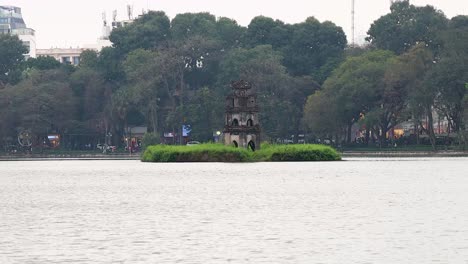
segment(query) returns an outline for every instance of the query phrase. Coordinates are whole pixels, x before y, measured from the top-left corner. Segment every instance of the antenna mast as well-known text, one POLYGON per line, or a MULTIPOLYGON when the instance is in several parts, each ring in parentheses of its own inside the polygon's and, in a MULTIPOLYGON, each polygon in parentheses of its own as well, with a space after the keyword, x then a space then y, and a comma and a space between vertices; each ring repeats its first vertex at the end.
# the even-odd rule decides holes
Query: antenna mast
POLYGON ((102 14, 103 26, 107 26, 107 23, 106 12, 103 12, 102 14))
POLYGON ((355 44, 355 0, 352 0, 351 18, 352 25, 351 29, 352 41, 352 46, 356 45, 355 44))
POLYGON ((127 5, 127 11, 128 19, 131 20, 133 19, 133 6, 129 5, 127 5))

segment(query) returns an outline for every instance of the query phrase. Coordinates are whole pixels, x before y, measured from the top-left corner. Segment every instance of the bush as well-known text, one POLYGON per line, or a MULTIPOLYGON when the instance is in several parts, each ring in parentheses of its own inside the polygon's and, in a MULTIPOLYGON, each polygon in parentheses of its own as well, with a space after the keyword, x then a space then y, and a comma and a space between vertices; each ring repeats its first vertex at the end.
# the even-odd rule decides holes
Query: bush
POLYGON ((252 161, 250 153, 245 149, 231 147, 218 144, 199 144, 201 145, 187 146, 170 146, 166 145, 150 146, 146 149, 142 157, 142 161, 151 162, 247 162, 252 161))
POLYGON ((266 148, 263 148, 259 151, 254 153, 256 160, 263 161, 334 161, 341 160, 341 157, 336 150, 328 146, 321 145, 305 144, 298 144, 296 145, 272 145, 266 148))

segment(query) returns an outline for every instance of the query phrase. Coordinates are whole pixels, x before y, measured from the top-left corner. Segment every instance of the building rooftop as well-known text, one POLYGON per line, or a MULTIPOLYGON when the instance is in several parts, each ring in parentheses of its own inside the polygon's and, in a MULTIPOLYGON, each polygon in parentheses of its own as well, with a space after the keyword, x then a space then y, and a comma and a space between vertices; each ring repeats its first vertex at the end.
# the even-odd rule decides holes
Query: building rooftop
POLYGON ((26 26, 21 14, 21 8, 16 7, 12 6, 0 6, 0 24, 4 27, 8 26, 10 30, 11 29, 17 29, 26 28, 26 26))

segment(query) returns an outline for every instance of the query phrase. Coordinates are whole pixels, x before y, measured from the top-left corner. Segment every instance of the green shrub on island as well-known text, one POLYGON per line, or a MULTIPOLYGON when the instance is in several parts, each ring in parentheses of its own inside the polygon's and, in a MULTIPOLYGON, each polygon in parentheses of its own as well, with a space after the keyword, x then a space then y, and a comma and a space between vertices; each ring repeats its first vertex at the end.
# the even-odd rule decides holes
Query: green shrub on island
POLYGON ((272 161, 276 162, 281 161, 336 161, 341 160, 341 156, 336 150, 329 146, 312 144, 301 144, 281 145, 277 145, 263 144, 262 149, 258 151, 253 153, 254 159, 257 161, 272 161))
POLYGON ((159 145, 147 147, 142 157, 142 161, 147 162, 248 162, 252 161, 252 155, 245 149, 232 147, 219 144, 199 144, 201 145, 185 146, 159 145))
POLYGON ((278 162, 281 161, 334 161, 341 160, 340 154, 335 150, 329 146, 308 144, 294 145, 277 145, 263 144, 261 149, 255 152, 250 151, 242 148, 236 148, 232 146, 227 146, 219 144, 202 144, 191 146, 180 146, 162 145, 148 146, 142 156, 142 161, 147 162, 247 162, 270 161, 278 162))

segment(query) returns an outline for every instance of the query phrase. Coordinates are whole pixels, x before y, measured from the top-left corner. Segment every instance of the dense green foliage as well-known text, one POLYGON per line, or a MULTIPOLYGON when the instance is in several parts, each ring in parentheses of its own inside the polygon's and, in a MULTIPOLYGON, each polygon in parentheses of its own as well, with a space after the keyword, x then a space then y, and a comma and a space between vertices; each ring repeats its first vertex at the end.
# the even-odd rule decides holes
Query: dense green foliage
POLYGON ((426 136, 435 150, 437 140, 434 125, 438 120, 448 120, 448 132, 444 141, 453 141, 449 137, 451 133, 457 136, 456 141, 463 146, 466 142, 466 110, 468 106, 466 99, 468 76, 468 54, 465 46, 468 39, 468 17, 458 16, 449 21, 442 12, 431 6, 417 7, 406 1, 399 1, 392 5, 391 12, 375 21, 368 33, 370 46, 362 49, 356 48, 350 50, 345 61, 334 70, 332 74, 325 82, 322 89, 309 97, 304 109, 304 125, 317 136, 323 138, 332 138, 339 142, 351 143, 355 135, 351 135, 353 128, 357 126, 365 130, 364 144, 376 143, 385 146, 389 140, 389 131, 402 122, 412 123, 414 128, 415 143, 419 144, 420 136, 426 136))
POLYGON ((160 144, 160 137, 158 133, 154 132, 150 133, 145 133, 142 139, 142 146, 144 149, 148 147, 149 146, 160 144))
POLYGON ((11 83, 16 83, 21 75, 20 68, 21 63, 24 59, 23 54, 28 52, 27 48, 24 46, 17 36, 13 36, 2 34, 0 34, 0 89, 2 89, 6 84, 11 83))
POLYGON ((245 149, 217 144, 202 144, 193 146, 178 146, 158 145, 148 147, 142 156, 142 161, 149 162, 242 162, 265 161, 334 161, 341 160, 340 155, 332 148, 328 146, 318 145, 266 145, 256 152, 252 152, 245 149))
POLYGON ((199 144, 201 145, 189 146, 171 146, 165 145, 149 146, 143 154, 142 161, 149 162, 246 162, 253 161, 249 151, 245 149, 231 147, 218 144, 199 144))
POLYGON ((213 139, 213 132, 223 130, 225 97, 230 91, 230 81, 244 79, 251 82, 259 95, 264 138, 276 139, 300 133, 303 108, 307 97, 318 89, 331 70, 343 57, 346 39, 342 29, 329 22, 321 23, 313 18, 308 18, 305 22, 294 25, 264 17, 255 17, 248 27, 242 27, 234 20, 205 13, 188 13, 176 15, 172 20, 163 12, 148 12, 127 26, 113 30, 110 39, 114 45, 97 52, 83 51, 79 67, 58 64, 53 58, 30 59, 23 63, 21 42, 12 37, 3 37, 6 42, 0 46, 0 53, 5 54, 4 63, 4 89, 0 90, 0 109, 4 114, 0 119, 2 126, 0 136, 3 145, 14 144, 16 136, 20 131, 29 130, 34 134, 34 145, 42 144, 49 133, 61 134, 63 147, 76 149, 84 145, 102 143, 106 134, 112 134, 112 144, 124 146, 126 129, 133 126, 147 126, 149 132, 165 133, 169 132, 177 135, 175 143, 179 142, 182 125, 191 125, 191 140, 209 141, 213 139), (20 73, 16 85, 6 79, 6 72, 11 78, 13 70, 20 73), (26 104, 44 98, 43 104, 33 108, 26 104))
POLYGON ((230 91, 230 81, 242 79, 251 82, 258 97, 262 138, 271 142, 294 139, 303 134, 309 139, 329 139, 337 143, 352 143, 354 126, 366 131, 365 145, 372 141, 382 144, 388 140, 388 132, 401 122, 413 122, 417 131, 416 136, 427 136, 434 147, 437 140, 434 127, 435 118, 445 117, 449 124, 451 133, 457 135, 457 142, 464 145, 468 115, 468 98, 467 94, 468 72, 468 17, 460 16, 449 19, 439 10, 431 6, 417 7, 406 1, 394 2, 389 13, 376 20, 368 31, 368 45, 347 47, 346 37, 342 29, 329 21, 321 22, 311 16, 301 23, 290 24, 264 16, 254 17, 247 27, 240 26, 235 20, 206 13, 188 13, 176 15, 172 20, 163 12, 149 12, 124 27, 113 30, 110 39, 114 45, 98 51, 83 51, 79 67, 61 64, 49 57, 25 60, 22 55, 27 51, 18 38, 6 35, 0 35, 0 142, 4 147, 15 144, 18 133, 27 130, 33 134, 33 144, 38 146, 45 142, 48 134, 59 134, 62 140, 61 146, 68 149, 81 149, 86 145, 101 143, 110 138, 112 144, 122 147, 126 145, 125 139, 129 127, 145 126, 152 135, 151 142, 163 142, 165 133, 175 134, 170 143, 182 144, 182 125, 191 126, 191 140, 206 141, 213 140, 213 132, 223 130, 225 98, 230 91))
POLYGON ((383 16, 374 22, 368 32, 367 40, 380 49, 387 49, 399 54, 409 50, 414 45, 421 42, 426 43, 434 51, 438 49, 440 45, 438 34, 447 27, 448 21, 444 14, 440 11, 429 5, 420 7, 411 5, 408 0, 395 2, 391 7, 391 12, 383 16))
POLYGON ((336 161, 341 160, 341 156, 336 150, 329 146, 312 144, 301 144, 279 145, 274 145, 264 144, 260 150, 253 153, 254 160, 261 161, 329 161, 336 161))

